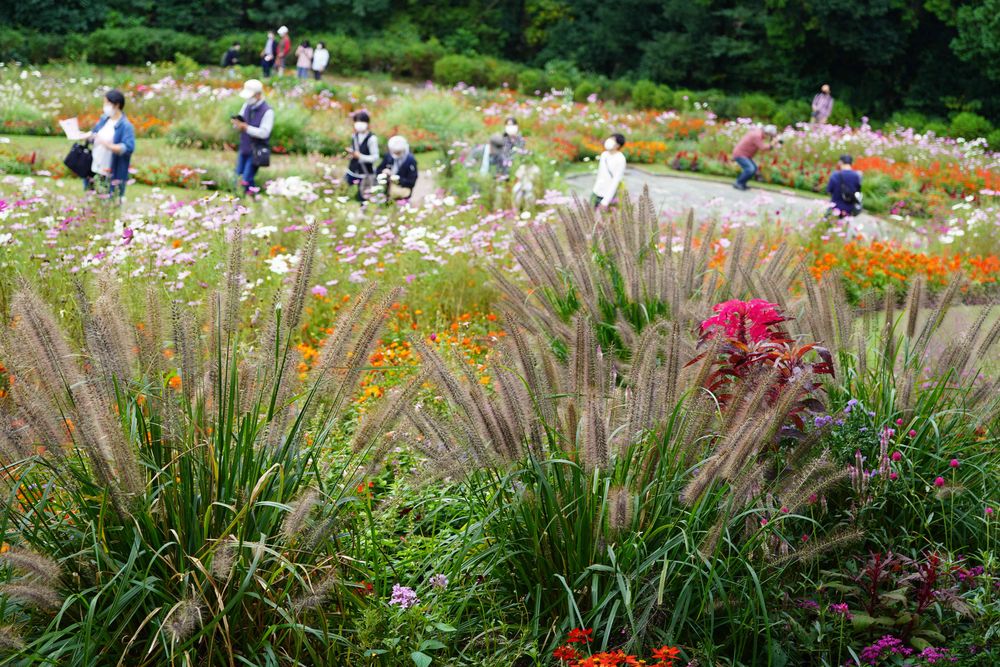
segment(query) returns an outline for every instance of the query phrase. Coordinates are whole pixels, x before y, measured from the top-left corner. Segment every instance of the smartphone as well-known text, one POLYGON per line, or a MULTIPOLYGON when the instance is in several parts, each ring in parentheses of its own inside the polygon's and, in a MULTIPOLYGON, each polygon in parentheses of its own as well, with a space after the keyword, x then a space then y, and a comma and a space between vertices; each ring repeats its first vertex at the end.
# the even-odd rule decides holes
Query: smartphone
POLYGON ((244 119, 242 115, 236 114, 237 115, 232 115, 231 118, 233 120, 244 121, 244 119))

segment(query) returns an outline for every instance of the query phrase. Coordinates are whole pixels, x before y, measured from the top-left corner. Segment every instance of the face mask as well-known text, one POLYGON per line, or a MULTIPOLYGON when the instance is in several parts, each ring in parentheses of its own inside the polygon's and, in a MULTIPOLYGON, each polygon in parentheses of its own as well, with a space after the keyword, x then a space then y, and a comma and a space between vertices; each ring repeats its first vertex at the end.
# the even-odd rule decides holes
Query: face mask
POLYGON ((615 150, 618 146, 617 141, 613 138, 607 138, 604 143, 604 148, 609 151, 615 150))
POLYGON ((354 123, 354 128, 356 132, 364 132, 368 127, 368 123, 359 121, 354 123))
POLYGON ((103 106, 103 114, 107 116, 111 116, 114 111, 114 106, 109 103, 105 103, 103 106))
POLYGON ((508 136, 514 136, 518 134, 518 125, 508 125, 505 127, 505 131, 508 136))

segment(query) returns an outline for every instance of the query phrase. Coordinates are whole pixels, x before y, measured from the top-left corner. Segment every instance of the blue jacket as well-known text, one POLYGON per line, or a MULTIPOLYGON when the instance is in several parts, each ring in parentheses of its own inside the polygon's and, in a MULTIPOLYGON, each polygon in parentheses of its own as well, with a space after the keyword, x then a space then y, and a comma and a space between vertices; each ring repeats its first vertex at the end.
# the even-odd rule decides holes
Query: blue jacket
MULTIPOLYGON (((412 153, 408 153, 404 159, 397 172, 398 178, 398 185, 404 188, 414 188, 418 177, 418 169, 417 162, 412 153)), ((391 170, 393 165, 393 158, 391 153, 386 153, 375 173, 381 173, 386 170, 391 170)))
POLYGON ((858 211, 854 196, 861 191, 862 183, 861 173, 852 169, 836 171, 832 174, 826 190, 831 196, 831 200, 835 208, 844 215, 855 215, 858 211))
MULTIPOLYGON (((135 136, 134 127, 123 113, 115 126, 115 131, 112 140, 114 144, 124 144, 124 150, 121 154, 112 152, 111 173, 111 190, 118 190, 118 195, 123 196, 129 176, 129 168, 131 157, 135 148, 135 136)), ((110 118, 103 115, 91 131, 96 135, 110 118)))

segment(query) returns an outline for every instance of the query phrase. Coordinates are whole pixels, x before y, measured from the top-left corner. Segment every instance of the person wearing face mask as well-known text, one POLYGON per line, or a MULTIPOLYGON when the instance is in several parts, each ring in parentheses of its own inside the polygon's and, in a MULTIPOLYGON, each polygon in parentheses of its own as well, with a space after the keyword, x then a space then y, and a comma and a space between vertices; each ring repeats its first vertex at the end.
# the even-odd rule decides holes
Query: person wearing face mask
POLYGON ((591 202, 595 208, 607 208, 616 203, 618 190, 625 173, 627 161, 621 150, 625 143, 625 137, 621 134, 616 133, 607 138, 604 143, 605 150, 601 155, 599 160, 597 177, 592 191, 591 202))
POLYGON ((412 196, 413 189, 417 181, 418 175, 418 166, 415 158, 410 151, 408 143, 404 137, 397 135, 390 138, 387 143, 388 152, 378 167, 379 181, 386 183, 386 189, 388 197, 393 200, 408 199, 412 196))
POLYGON ((524 137, 520 134, 519 127, 515 118, 512 117, 507 119, 503 138, 503 145, 500 156, 500 163, 497 170, 497 174, 498 178, 508 178, 516 155, 524 154, 526 151, 526 143, 524 137))
POLYGON ((238 116, 232 119, 233 127, 240 132, 240 140, 235 172, 238 180, 237 185, 242 188, 245 194, 255 188, 255 177, 262 161, 260 157, 262 148, 269 148, 269 140, 274 124, 274 111, 263 98, 263 83, 256 79, 248 79, 239 95, 246 100, 238 116))
POLYGON ((92 152, 92 178, 84 179, 84 187, 87 191, 92 185, 100 192, 107 192, 120 203, 124 196, 125 189, 129 176, 129 164, 135 148, 135 134, 133 126, 123 112, 125 101, 124 95, 118 90, 111 90, 106 93, 101 117, 91 132, 83 137, 94 144, 92 152))
POLYGON ((263 75, 266 79, 270 77, 277 53, 277 44, 275 40, 275 36, 272 31, 267 32, 265 45, 261 52, 261 64, 263 75))
POLYGON ((369 130, 370 117, 366 111, 358 111, 352 115, 354 131, 348 152, 351 158, 348 167, 345 179, 348 185, 358 185, 357 201, 365 201, 367 192, 374 183, 375 167, 379 162, 379 150, 377 136, 369 130))
POLYGON ((310 75, 313 57, 313 49, 308 40, 304 40, 296 49, 297 64, 296 62, 297 79, 307 79, 310 75))

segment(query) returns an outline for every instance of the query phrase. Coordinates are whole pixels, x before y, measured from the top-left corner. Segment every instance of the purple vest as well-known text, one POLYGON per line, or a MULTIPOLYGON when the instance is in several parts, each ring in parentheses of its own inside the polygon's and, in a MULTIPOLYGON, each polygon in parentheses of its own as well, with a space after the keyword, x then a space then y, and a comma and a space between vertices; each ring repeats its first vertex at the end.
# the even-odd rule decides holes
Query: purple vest
MULTIPOLYGON (((255 107, 251 106, 247 107, 245 120, 250 127, 259 127, 265 114, 270 108, 265 101, 255 107)), ((253 151, 252 147, 255 142, 269 145, 269 138, 263 140, 254 138, 245 132, 241 132, 240 141, 239 153, 244 156, 251 155, 253 151)))

